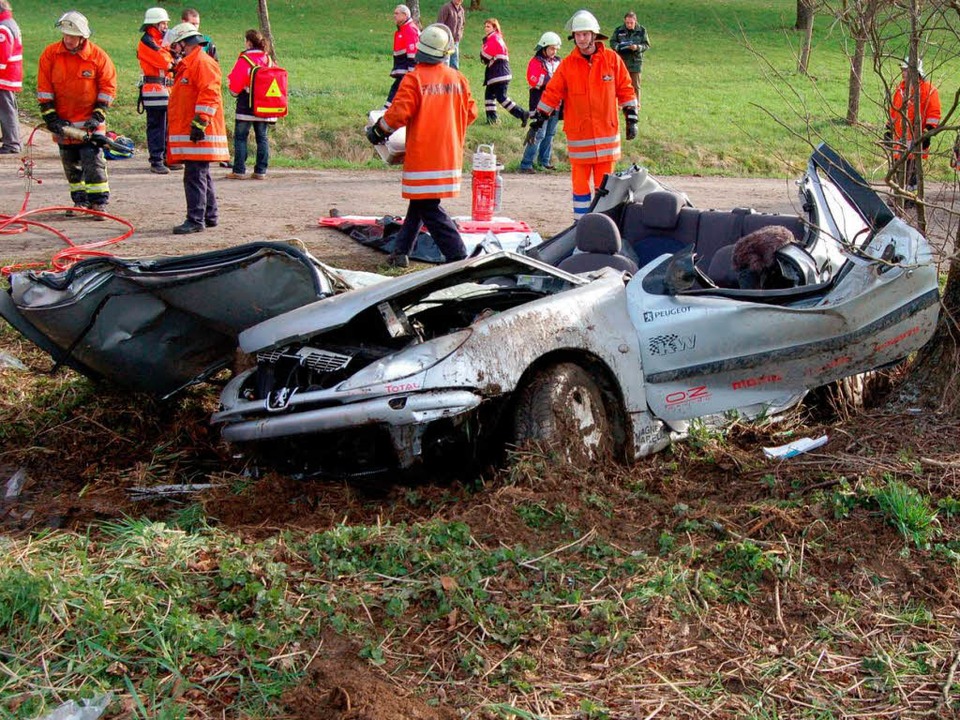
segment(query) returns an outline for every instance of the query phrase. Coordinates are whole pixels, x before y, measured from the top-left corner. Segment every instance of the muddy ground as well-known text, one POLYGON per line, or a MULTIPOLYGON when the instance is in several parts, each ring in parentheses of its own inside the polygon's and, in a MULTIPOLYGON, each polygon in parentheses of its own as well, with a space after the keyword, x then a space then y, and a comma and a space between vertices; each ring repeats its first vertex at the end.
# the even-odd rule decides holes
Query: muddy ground
MULTIPOLYGON (((365 488, 333 483, 302 483, 271 474, 252 482, 242 494, 223 481, 201 501, 208 516, 245 537, 261 537, 292 528, 317 533, 341 523, 411 523, 439 516, 468 523, 475 538, 492 546, 519 543, 558 547, 570 538, 531 531, 512 511, 522 501, 565 504, 605 539, 655 556, 662 532, 673 530, 675 508, 692 507, 696 516, 763 543, 803 547, 808 530, 821 528, 823 550, 806 561, 814 567, 807 587, 794 587, 781 598, 779 585, 768 581, 754 606, 716 606, 693 631, 703 636, 675 660, 672 645, 691 631, 668 613, 651 614, 649 635, 639 639, 638 656, 665 658, 659 670, 671 676, 696 678, 716 667, 730 687, 709 713, 676 706, 674 682, 650 677, 642 692, 618 688, 601 667, 588 683, 617 714, 587 715, 544 699, 540 717, 745 717, 751 689, 768 687, 757 658, 741 657, 744 637, 762 648, 781 641, 785 651, 799 653, 800 676, 812 678, 825 661, 803 645, 830 616, 816 608, 838 588, 867 598, 874 578, 882 578, 885 597, 922 599, 942 628, 956 628, 958 598, 955 581, 926 553, 903 554, 904 540, 865 511, 837 524, 813 497, 841 475, 853 479, 888 466, 938 497, 960 495, 956 449, 957 420, 926 415, 878 412, 822 425, 812 422, 797 432, 832 436, 828 450, 787 466, 757 461, 758 447, 778 442, 773 435, 743 427, 709 452, 683 444, 672 454, 660 454, 614 476, 601 476, 618 512, 610 516, 583 502, 597 477, 542 476, 533 481, 503 482, 495 478, 482 487, 428 482, 417 489, 421 501, 413 504, 403 488, 365 488), (796 493, 809 502, 755 514, 768 495, 796 493), (637 505, 628 489, 645 483, 651 501, 637 505)), ((126 492, 155 448, 168 441, 177 452, 172 474, 189 468, 195 481, 243 466, 213 435, 206 423, 214 393, 194 395, 176 407, 114 399, 78 408, 73 419, 49 430, 28 449, 0 443, 0 481, 22 466, 30 475, 21 501, 0 512, 0 531, 20 533, 58 526, 85 532, 102 520, 127 516, 163 517, 171 508, 163 502, 133 502, 126 492), (137 435, 120 438, 110 429, 121 416, 126 426, 139 423, 137 435)), ((173 236, 170 229, 184 219, 180 175, 155 176, 140 157, 111 163, 112 213, 131 222, 137 232, 114 250, 120 256, 177 255, 220 248, 254 240, 299 238, 314 255, 336 266, 373 270, 381 266, 384 256, 316 223, 334 207, 341 213, 379 216, 404 212, 397 171, 271 170, 267 181, 228 181, 225 169, 214 169, 221 206, 221 226, 193 236, 173 236)), ((339 635, 326 636, 301 684, 284 695, 285 718, 335 720, 445 720, 474 715, 451 683, 448 696, 428 703, 411 692, 419 678, 390 665, 380 670, 359 659, 357 646, 339 635)), ((742 205, 769 212, 799 213, 793 180, 675 177, 668 184, 687 193, 697 206, 724 209, 742 205)), ((567 173, 506 175, 503 214, 524 221, 547 237, 571 221, 567 173)), ((70 203, 55 149, 44 139, 32 153, 34 183, 17 177, 21 159, 0 155, 0 214, 17 213, 29 190, 29 210, 70 203)), ((893 716, 899 703, 922 715, 946 717, 955 656, 943 656, 925 680, 901 680, 908 700, 837 700, 837 706, 868 716, 893 716)), ((0 236, 2 264, 45 260, 63 245, 57 238, 34 231, 0 236)), ((60 212, 45 219, 79 243, 122 233, 121 225, 66 218, 60 212)), ((803 717, 811 685, 791 678, 792 671, 772 686, 785 695, 782 717, 803 717)), ((579 659, 564 657, 545 681, 587 677, 579 659)), ((191 708, 188 717, 232 717, 227 701, 204 712, 191 708)), ((469 184, 462 197, 445 203, 453 215, 469 214, 469 184)), ((31 368, 42 364, 26 345, 1 348, 24 358, 31 368)), ((862 678, 853 670, 825 686, 833 692, 862 678)), ((413 656, 426 656, 432 649, 413 638, 402 647, 413 656)), ((942 213, 934 234, 942 239, 952 231, 942 213)), ((22 410, 4 409, 9 422, 19 422, 22 410)), ((866 653, 851 640, 849 656, 866 653)))

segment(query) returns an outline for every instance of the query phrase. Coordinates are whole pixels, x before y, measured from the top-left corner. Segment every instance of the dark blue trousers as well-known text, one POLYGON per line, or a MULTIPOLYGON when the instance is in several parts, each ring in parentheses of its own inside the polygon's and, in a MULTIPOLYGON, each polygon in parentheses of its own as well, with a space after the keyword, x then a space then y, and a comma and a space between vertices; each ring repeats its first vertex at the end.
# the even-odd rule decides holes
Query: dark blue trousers
POLYGON ((210 170, 210 163, 205 161, 189 161, 184 161, 184 175, 183 179, 187 208, 187 220, 196 224, 213 223, 218 220, 218 209, 213 180, 210 170))
POLYGON ((150 164, 155 166, 164 164, 166 152, 167 120, 167 107, 145 107, 147 144, 150 164))
POLYGON ((466 249, 455 223, 441 206, 439 197, 427 199, 410 200, 404 221, 395 239, 394 253, 408 255, 418 235, 421 224, 425 225, 447 262, 466 258, 466 249))

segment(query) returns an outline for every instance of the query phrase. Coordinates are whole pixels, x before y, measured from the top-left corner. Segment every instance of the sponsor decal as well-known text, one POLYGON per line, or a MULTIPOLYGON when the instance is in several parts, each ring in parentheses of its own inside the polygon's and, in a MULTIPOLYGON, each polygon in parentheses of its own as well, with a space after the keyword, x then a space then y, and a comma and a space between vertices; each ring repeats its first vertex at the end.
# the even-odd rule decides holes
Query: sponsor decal
POLYGON ((644 311, 643 316, 644 322, 651 322, 655 320, 677 315, 684 314, 690 311, 691 307, 689 306, 679 306, 670 308, 650 311, 644 311))
POLYGON ((878 352, 882 350, 895 345, 907 338, 920 332, 920 326, 914 326, 914 327, 889 340, 874 346, 874 351, 878 352))
POLYGON ((383 387, 387 393, 394 393, 414 391, 421 389, 419 383, 411 382, 405 383, 387 384, 383 387))
POLYGON ((836 357, 820 367, 809 369, 805 372, 806 376, 823 374, 848 364, 852 362, 852 357, 847 355, 836 357))
POLYGON ((602 81, 605 82, 610 82, 614 79, 612 75, 603 75, 602 77, 602 81))
POLYGON ((739 390, 757 387, 768 384, 781 382, 783 378, 777 374, 768 374, 732 382, 732 386, 733 390, 739 390))
POLYGON ((671 333, 652 337, 649 342, 648 347, 650 355, 669 355, 694 349, 696 345, 696 335, 682 336, 671 333))
POLYGON ((682 404, 704 402, 710 399, 711 395, 706 386, 697 386, 684 390, 680 390, 669 393, 665 396, 665 402, 668 407, 676 407, 682 404))

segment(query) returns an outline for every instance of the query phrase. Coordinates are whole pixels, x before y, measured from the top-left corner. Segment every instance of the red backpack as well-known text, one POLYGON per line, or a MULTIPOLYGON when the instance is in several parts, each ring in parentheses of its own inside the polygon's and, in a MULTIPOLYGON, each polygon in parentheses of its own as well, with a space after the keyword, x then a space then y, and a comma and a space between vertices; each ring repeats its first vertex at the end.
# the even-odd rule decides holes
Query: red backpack
POLYGON ((264 118, 276 118, 285 116, 288 111, 288 88, 287 71, 270 60, 270 65, 262 66, 254 63, 248 56, 241 54, 251 65, 249 88, 251 111, 254 116, 264 118))

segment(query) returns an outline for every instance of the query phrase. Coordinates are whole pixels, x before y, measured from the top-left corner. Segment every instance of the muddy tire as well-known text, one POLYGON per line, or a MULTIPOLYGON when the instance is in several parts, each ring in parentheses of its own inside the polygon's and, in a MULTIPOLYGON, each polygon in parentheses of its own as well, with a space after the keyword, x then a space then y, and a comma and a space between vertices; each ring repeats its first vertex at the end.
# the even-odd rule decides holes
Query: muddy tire
POLYGON ((514 414, 514 440, 518 445, 535 444, 544 450, 553 453, 566 462, 579 466, 584 466, 612 456, 615 450, 614 422, 609 404, 598 382, 580 365, 564 362, 545 368, 537 372, 518 394, 514 414))

